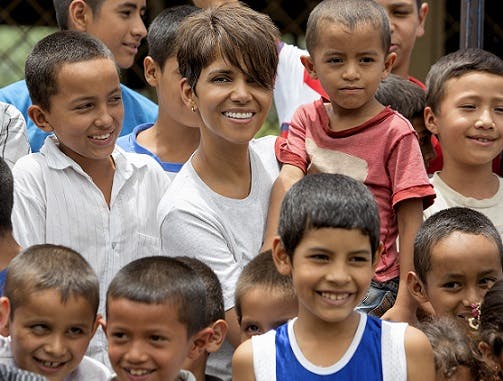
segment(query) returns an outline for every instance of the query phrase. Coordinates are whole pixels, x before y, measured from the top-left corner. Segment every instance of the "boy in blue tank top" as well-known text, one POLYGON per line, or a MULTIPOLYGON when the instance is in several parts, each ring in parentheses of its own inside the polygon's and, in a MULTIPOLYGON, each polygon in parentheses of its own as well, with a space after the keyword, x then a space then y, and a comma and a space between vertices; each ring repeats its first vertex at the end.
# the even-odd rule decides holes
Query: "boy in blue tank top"
POLYGON ((354 311, 368 290, 382 247, 379 238, 379 216, 373 196, 363 184, 347 176, 338 174, 312 174, 304 177, 287 192, 281 206, 278 235, 273 242, 273 255, 276 267, 280 273, 291 276, 299 304, 298 317, 277 329, 244 342, 236 351, 233 358, 233 380, 265 380, 269 381, 294 380, 434 380, 435 374, 432 349, 426 336, 418 330, 403 323, 388 322, 354 311))

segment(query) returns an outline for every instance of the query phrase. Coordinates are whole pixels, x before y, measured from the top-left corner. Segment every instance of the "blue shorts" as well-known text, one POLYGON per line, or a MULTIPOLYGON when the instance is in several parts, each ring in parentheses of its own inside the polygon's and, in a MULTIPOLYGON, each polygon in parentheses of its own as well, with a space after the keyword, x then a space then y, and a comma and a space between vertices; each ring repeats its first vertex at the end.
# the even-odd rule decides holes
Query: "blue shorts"
POLYGON ((380 317, 389 309, 394 305, 397 295, 399 283, 399 278, 397 277, 385 282, 377 282, 372 280, 366 295, 360 304, 356 308, 356 310, 373 316, 380 317))

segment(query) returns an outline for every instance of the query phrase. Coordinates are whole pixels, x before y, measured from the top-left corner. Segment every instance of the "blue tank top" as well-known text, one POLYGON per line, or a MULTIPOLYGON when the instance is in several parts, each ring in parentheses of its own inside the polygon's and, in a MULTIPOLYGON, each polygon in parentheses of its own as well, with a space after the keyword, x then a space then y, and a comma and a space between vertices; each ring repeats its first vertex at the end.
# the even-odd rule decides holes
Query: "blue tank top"
POLYGON ((298 381, 346 380, 383 381, 383 375, 381 349, 381 320, 367 315, 365 324, 360 324, 350 346, 342 358, 336 363, 328 367, 318 367, 308 361, 302 354, 296 342, 290 342, 289 327, 293 334, 293 325, 287 323, 276 330, 276 381, 298 381))

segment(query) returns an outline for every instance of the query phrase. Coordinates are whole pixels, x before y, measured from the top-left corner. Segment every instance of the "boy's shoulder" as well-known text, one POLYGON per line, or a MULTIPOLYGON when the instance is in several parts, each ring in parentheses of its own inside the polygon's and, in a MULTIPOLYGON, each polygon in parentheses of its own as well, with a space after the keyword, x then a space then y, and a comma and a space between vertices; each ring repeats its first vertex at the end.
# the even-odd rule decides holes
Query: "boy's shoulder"
POLYGON ((110 370, 102 363, 87 356, 84 356, 79 365, 74 371, 65 378, 65 381, 87 381, 91 380, 96 381, 105 381, 109 380, 112 374, 110 370))
POLYGON ((26 111, 27 107, 31 104, 29 93, 25 80, 21 80, 0 88, 0 101, 11 104, 15 106, 21 111, 26 111))

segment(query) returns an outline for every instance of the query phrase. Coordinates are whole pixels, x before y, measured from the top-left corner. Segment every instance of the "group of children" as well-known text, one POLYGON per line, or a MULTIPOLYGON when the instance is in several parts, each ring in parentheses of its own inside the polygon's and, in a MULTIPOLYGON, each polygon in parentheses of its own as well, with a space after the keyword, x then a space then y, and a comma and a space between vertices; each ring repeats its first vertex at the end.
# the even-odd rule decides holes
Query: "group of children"
POLYGON ((351 379, 388 380, 453 379, 465 371, 474 379, 492 380, 501 377, 502 328, 496 315, 503 291, 487 292, 503 275, 501 179, 491 171, 503 148, 503 60, 483 50, 465 50, 446 55, 430 68, 425 90, 407 73, 414 39, 422 35, 428 5, 420 1, 323 0, 310 13, 306 35, 307 53, 280 43, 278 30, 269 17, 237 2, 173 7, 160 12, 146 32, 142 19, 146 0, 54 1, 61 30, 39 40, 26 61, 25 80, 0 90, 0 98, 16 105, 31 121, 27 128, 34 153, 18 159, 13 169, 14 191, 8 166, 0 167, 2 178, 2 260, 5 288, 0 303, 1 341, 0 362, 42 375, 50 380, 231 380, 242 380, 351 379), (284 76, 285 54, 291 52, 301 67, 303 85, 315 91, 282 102, 296 109, 283 136, 254 139, 280 89, 297 82, 284 76), (147 35, 149 51, 144 63, 146 81, 156 89, 159 106, 155 116, 147 114, 150 103, 120 83, 119 69, 130 67, 140 42, 147 35), (430 179, 427 173, 439 152, 436 143, 440 142, 443 168, 430 179), (466 350, 449 363, 446 338, 466 350), (444 316, 441 322, 427 320, 424 315, 444 316))

